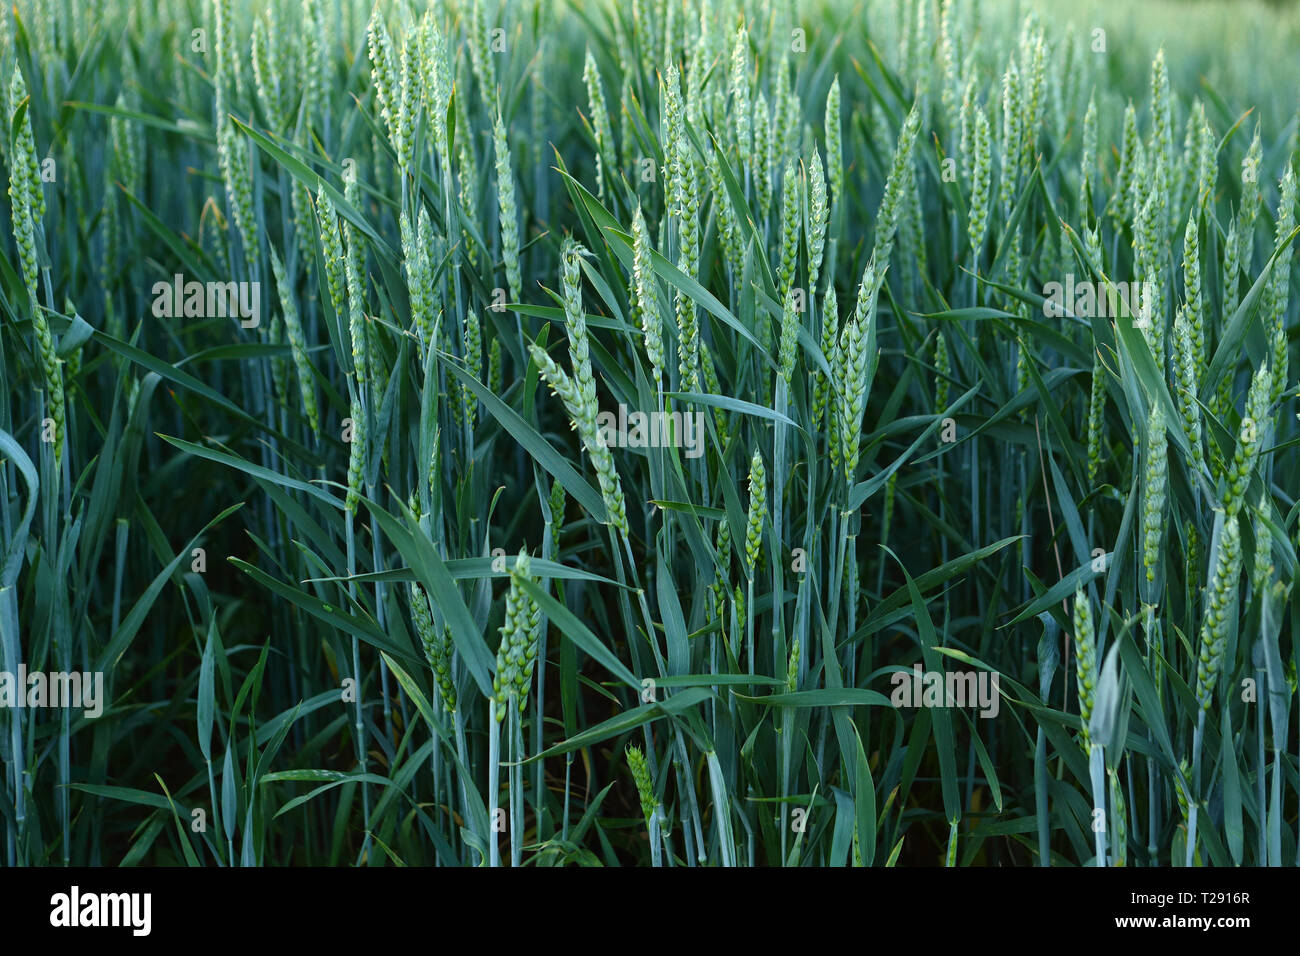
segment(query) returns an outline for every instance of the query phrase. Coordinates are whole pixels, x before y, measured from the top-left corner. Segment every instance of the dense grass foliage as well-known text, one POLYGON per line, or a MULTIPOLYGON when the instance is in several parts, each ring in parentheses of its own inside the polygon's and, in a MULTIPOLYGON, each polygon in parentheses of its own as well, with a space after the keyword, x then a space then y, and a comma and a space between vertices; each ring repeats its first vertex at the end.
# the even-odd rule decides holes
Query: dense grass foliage
POLYGON ((22 0, 0 30, 4 256, 0 263, 0 672, 103 674, 102 708, 0 705, 0 856, 7 864, 872 865, 1293 865, 1297 859, 1297 610, 1296 161, 1295 17, 1253 6, 1153 4, 1139 19, 1112 6, 639 0, 610 4, 192 0, 86 5, 22 0), (1218 25, 1251 38, 1249 52, 1230 52, 1218 25))

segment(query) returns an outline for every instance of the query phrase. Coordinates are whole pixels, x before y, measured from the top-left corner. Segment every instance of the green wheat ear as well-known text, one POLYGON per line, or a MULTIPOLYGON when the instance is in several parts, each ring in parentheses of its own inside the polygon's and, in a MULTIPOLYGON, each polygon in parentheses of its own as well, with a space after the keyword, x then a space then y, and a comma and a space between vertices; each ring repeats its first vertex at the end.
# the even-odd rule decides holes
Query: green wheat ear
MULTIPOLYGON (((820 340, 821 350, 833 372, 835 367, 839 320, 837 296, 833 284, 825 292, 822 310, 822 330, 820 340)), ((814 390, 811 410, 814 430, 820 432, 822 423, 826 415, 828 403, 832 390, 832 383, 830 377, 819 369, 814 372, 814 390)), ((831 426, 829 430, 831 439, 837 434, 837 428, 831 426)))
POLYGON ((613 150, 613 137, 604 93, 594 56, 588 47, 584 58, 583 80, 587 90, 591 124, 596 146, 596 171, 598 195, 604 202, 608 187, 606 182, 610 175, 610 169, 615 161, 613 150))
POLYGON ((549 517, 554 550, 558 553, 560 546, 560 540, 565 520, 565 510, 567 502, 567 495, 563 485, 557 480, 553 480, 549 497, 549 517))
POLYGON ((351 441, 349 445, 349 458, 345 506, 348 513, 355 514, 360 497, 366 461, 367 445, 366 416, 359 398, 353 397, 351 401, 350 414, 352 429, 351 441))
POLYGON ((792 164, 786 166, 783 177, 783 191, 781 225, 780 254, 778 273, 778 290, 784 300, 789 294, 794 276, 799 244, 800 224, 799 214, 800 198, 799 180, 795 168, 792 164))
POLYGON ((292 358, 298 375, 300 395, 304 411, 313 433, 320 435, 320 424, 312 369, 307 354, 307 347, 293 288, 285 274, 285 269, 274 249, 270 247, 269 252, 278 291, 281 311, 291 350, 292 358))
POLYGON ((873 256, 864 270, 854 311, 841 332, 838 353, 839 367, 833 368, 837 394, 838 443, 832 454, 842 460, 845 484, 851 484, 855 477, 859 456, 862 418, 866 405, 869 377, 874 356, 869 351, 870 327, 874 323, 877 297, 884 278, 884 270, 877 271, 876 260, 873 256))
POLYGON ((1116 175, 1116 182, 1108 206, 1108 211, 1118 227, 1124 223, 1132 221, 1135 212, 1133 204, 1134 185, 1138 177, 1140 140, 1138 129, 1136 109, 1130 101, 1126 107, 1123 119, 1119 166, 1116 175))
POLYGON ((791 382, 798 356, 798 333, 801 327, 800 314, 796 307, 796 290, 792 289, 787 292, 783 308, 778 357, 778 373, 788 386, 791 382))
POLYGON ((522 284, 519 255, 519 229, 514 177, 505 128, 499 111, 493 121, 493 139, 495 154, 502 257, 504 261, 510 298, 515 302, 520 300, 522 284))
POLYGON ((765 92, 761 89, 755 97, 753 105, 753 135, 755 156, 758 160, 755 182, 759 214, 765 219, 770 215, 774 176, 771 162, 774 139, 771 128, 770 106, 765 92))
POLYGON ((762 531, 767 512, 766 471, 761 451, 756 449, 751 460, 748 483, 749 499, 745 544, 745 564, 747 577, 752 581, 758 564, 762 543, 762 531))
POLYGON ((948 408, 950 384, 949 379, 952 373, 951 362, 947 342, 942 330, 937 330, 934 352, 934 357, 936 373, 934 391, 934 407, 936 412, 942 412, 948 408))
POLYGON ((283 125, 284 109, 280 79, 272 63, 280 58, 280 52, 277 48, 277 26, 274 7, 270 7, 262 16, 255 19, 251 39, 252 52, 251 61, 255 93, 273 128, 280 129, 283 125))
POLYGON ((428 599, 419 584, 412 583, 409 587, 412 622, 426 659, 438 687, 445 710, 450 714, 454 714, 457 708, 457 694, 452 671, 452 646, 449 629, 444 629, 440 634, 435 624, 428 599))
POLYGON ((830 203, 820 155, 814 146, 808 172, 809 190, 806 230, 808 254, 808 297, 810 302, 816 298, 820 273, 822 268, 830 210, 830 203))
POLYGON ((436 8, 430 4, 421 21, 421 68, 423 75, 422 87, 427 114, 431 121, 435 149, 444 172, 449 166, 447 110, 451 95, 451 83, 448 66, 446 40, 438 21, 436 8))
POLYGON ((502 393, 504 378, 504 362, 501 341, 499 337, 494 336, 491 340, 489 347, 488 374, 487 386, 493 394, 498 395, 502 393))
POLYGON ((1234 513, 1225 520, 1218 544, 1218 556, 1211 579, 1206 589, 1200 637, 1200 649, 1197 660, 1196 699, 1203 712, 1210 710, 1219 675, 1223 667, 1229 626, 1228 615, 1235 603, 1242 558, 1238 517, 1234 513))
POLYGON ((751 136, 750 113, 750 91, 748 33, 742 26, 736 33, 732 51, 729 93, 732 103, 732 119, 731 130, 738 157, 745 162, 751 161, 753 142, 751 136))
MULTIPOLYGON (((479 318, 474 309, 469 309, 466 313, 463 331, 466 369, 476 381, 482 378, 483 363, 482 358, 482 332, 479 318)), ((477 395, 467 386, 462 386, 463 419, 469 428, 473 430, 478 403, 477 395)))
POLYGON ((1268 365, 1262 365, 1253 377, 1232 460, 1229 464, 1225 477, 1226 486, 1224 500, 1224 509, 1229 517, 1235 516, 1242 508, 1247 490, 1269 427, 1268 411, 1271 401, 1273 381, 1268 365))
MULTIPOLYGON (((479 191, 477 185, 478 174, 474 156, 466 141, 461 139, 457 147, 456 164, 458 187, 458 196, 464 218, 468 222, 478 221, 480 217, 479 191)), ((463 226, 460 231, 465 257, 471 267, 477 269, 479 262, 479 244, 471 236, 467 227, 463 226)))
POLYGON ((1147 422, 1147 449, 1143 488, 1144 497, 1142 518, 1143 568, 1147 588, 1155 584, 1164 530, 1165 516, 1164 510, 1167 479, 1167 437, 1161 405, 1155 403, 1147 422))
POLYGON ((404 212, 400 219, 401 241, 406 274, 411 316, 419 335, 424 352, 436 345, 433 273, 430 252, 434 242, 432 226, 426 209, 421 208, 417 220, 418 225, 413 229, 409 218, 404 212))
POLYGON ((1095 352, 1094 356, 1089 397, 1087 427, 1087 473, 1089 485, 1095 487, 1102 462, 1102 453, 1104 438, 1104 420, 1106 393, 1104 378, 1104 369, 1099 352, 1095 352))
POLYGON ((376 8, 372 13, 367 26, 367 50, 371 68, 371 80, 380 114, 391 137, 397 127, 400 92, 392 40, 380 11, 376 8))
MULTIPOLYGON (((349 220, 345 220, 342 235, 343 244, 345 248, 344 265, 348 304, 347 309, 353 370, 358 389, 364 390, 369 378, 369 354, 364 303, 365 294, 362 278, 364 251, 361 234, 349 220)), ((345 181, 344 199, 356 209, 360 200, 360 188, 355 174, 345 181)))
POLYGON ((901 128, 886 182, 885 191, 877 217, 875 242, 871 259, 883 272, 890 259, 904 199, 904 192, 909 180, 913 149, 920 129, 922 101, 918 98, 907 115, 901 128))
POLYGON ((641 207, 637 205, 633 220, 633 232, 634 262, 630 300, 632 305, 634 322, 640 325, 643 332, 646 352, 651 365, 652 376, 657 387, 662 388, 664 369, 664 349, 662 333, 662 321, 658 308, 649 234, 641 207))
POLYGON ((1255 541, 1254 560, 1250 578, 1253 592, 1258 595, 1263 595, 1269 588, 1269 583, 1274 571, 1272 556, 1273 544, 1273 533, 1267 520, 1269 513, 1269 502, 1265 492, 1261 491, 1259 501, 1252 511, 1252 529, 1255 541))
MULTIPOLYGON (((61 364, 46 315, 39 305, 37 230, 45 210, 37 155, 32 131, 30 110, 26 110, 15 132, 10 165, 9 190, 12 223, 27 300, 25 312, 31 318, 43 380, 49 417, 53 423, 55 463, 62 462, 66 438, 66 405, 61 364)), ((15 65, 9 89, 9 99, 15 112, 12 119, 16 120, 18 107, 29 98, 21 73, 15 65)))
POLYGON ((626 752, 628 767, 636 787, 644 819, 649 828, 657 813, 658 804, 653 791, 653 784, 644 754, 641 749, 633 745, 628 745, 626 752))
POLYGON ((1112 866, 1122 867, 1127 865, 1127 812, 1123 792, 1118 773, 1112 769, 1108 769, 1107 774, 1110 798, 1113 808, 1112 818, 1115 826, 1113 837, 1114 856, 1112 866))
POLYGON ((989 121, 983 108, 975 106, 971 147, 971 194, 967 234, 973 257, 978 265, 979 251, 983 245, 987 230, 990 208, 989 203, 992 166, 989 121))
POLYGON ((534 581, 529 573, 530 563, 527 551, 521 550, 510 572, 510 586, 507 596, 504 623, 500 629, 501 641, 498 649, 493 684, 497 721, 503 720, 507 712, 507 706, 512 698, 521 714, 525 709, 538 649, 540 610, 536 603, 519 587, 522 580, 534 581))
POLYGON ((336 213, 327 192, 322 187, 317 194, 315 206, 329 299, 337 319, 348 314, 347 294, 348 290, 345 258, 342 235, 336 213))
MULTIPOLYGON (((630 529, 627 522, 625 501, 619 477, 612 456, 597 425, 597 415, 593 383, 590 398, 582 379, 568 376, 548 354, 535 343, 529 343, 529 350, 542 378, 566 407, 573 427, 578 433, 595 469, 603 500, 608 512, 608 523, 626 536, 630 529)), ((586 374, 591 375, 588 367, 586 374)))
POLYGON ((1094 704, 1097 679, 1096 662, 1096 640, 1088 596, 1082 588, 1078 588, 1075 593, 1073 611, 1074 638, 1076 657, 1076 681, 1079 700, 1080 717, 1082 724, 1082 736, 1085 750, 1091 750, 1091 741, 1089 724, 1094 704))
POLYGON ((260 261, 261 247, 253 203, 253 182, 252 145, 243 135, 237 132, 233 120, 226 116, 218 119, 218 153, 229 206, 241 241, 246 263, 253 270, 260 261))
POLYGON ((830 190, 830 203, 837 206, 841 201, 844 181, 844 169, 842 147, 841 108, 841 92, 837 74, 833 79, 827 95, 825 107, 825 135, 828 178, 830 190))
POLYGON ((1204 471, 1205 461, 1202 439, 1201 410, 1197 400, 1198 380, 1192 334, 1186 318, 1185 308, 1180 307, 1175 319, 1173 340, 1174 348, 1174 367, 1178 405, 1184 432, 1191 453, 1187 463, 1195 474, 1204 471))

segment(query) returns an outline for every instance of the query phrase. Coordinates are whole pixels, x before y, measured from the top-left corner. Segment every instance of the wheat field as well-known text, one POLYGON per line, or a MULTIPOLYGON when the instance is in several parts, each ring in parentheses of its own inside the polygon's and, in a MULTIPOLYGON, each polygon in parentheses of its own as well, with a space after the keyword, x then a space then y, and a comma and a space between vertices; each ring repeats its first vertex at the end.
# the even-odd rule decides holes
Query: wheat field
POLYGON ((622 3, 467 0, 126 0, 93 12, 79 2, 21 0, 0 16, 0 153, 7 192, 0 221, 0 859, 6 866, 1293 866, 1300 862, 1297 703, 1300 441, 1295 280, 1300 14, 1294 6, 1215 3, 982 3, 975 0, 632 0, 622 3))

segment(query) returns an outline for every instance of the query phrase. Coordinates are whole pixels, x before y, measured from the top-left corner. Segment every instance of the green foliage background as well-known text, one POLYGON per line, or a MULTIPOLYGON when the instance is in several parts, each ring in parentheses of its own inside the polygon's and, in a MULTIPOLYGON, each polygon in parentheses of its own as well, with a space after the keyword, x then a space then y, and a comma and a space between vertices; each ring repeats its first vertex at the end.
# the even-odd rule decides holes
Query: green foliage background
POLYGON ((4 13, 0 52, 7 203, 0 204, 0 519, 0 670, 103 672, 106 712, 0 708, 0 858, 7 864, 1293 865, 1297 859, 1297 446, 1294 281, 1297 17, 1293 9, 1228 3, 952 4, 634 0, 629 4, 392 2, 180 0, 107 6, 26 0, 4 13), (618 406, 705 413, 706 450, 602 448, 590 418, 618 406), (998 674, 1001 710, 891 707, 893 674, 923 668, 998 674), (1045 285, 1069 276, 1094 283, 1152 281, 1160 289, 1151 321, 1045 312, 1045 285), (154 284, 178 273, 192 282, 257 282, 259 326, 225 315, 156 316, 154 284))

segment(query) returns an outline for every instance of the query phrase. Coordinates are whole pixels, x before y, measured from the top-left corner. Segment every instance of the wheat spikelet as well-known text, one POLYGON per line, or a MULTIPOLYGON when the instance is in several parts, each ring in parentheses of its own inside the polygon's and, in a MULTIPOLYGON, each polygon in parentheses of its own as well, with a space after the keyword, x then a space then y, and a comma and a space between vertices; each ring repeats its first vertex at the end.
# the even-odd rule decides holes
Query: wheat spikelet
POLYGON ((1205 605, 1201 630, 1195 695, 1198 703, 1204 712, 1210 709, 1219 674, 1222 669, 1227 637, 1228 615, 1235 600, 1241 563, 1241 557, 1238 519, 1234 513, 1228 517, 1223 526, 1218 545, 1218 556, 1214 571, 1205 593, 1205 605))
POLYGON ((1082 736, 1085 750, 1091 750, 1091 741, 1089 724, 1095 700, 1096 675, 1096 642, 1089 601, 1085 591, 1080 586, 1075 593, 1073 611, 1074 639, 1076 656, 1076 680, 1082 727, 1082 736))
POLYGON ((286 275, 285 269, 275 249, 271 247, 269 251, 280 302, 281 311, 294 364, 298 374, 300 395, 304 411, 313 432, 319 435, 320 425, 311 366, 307 356, 307 348, 293 289, 286 275))
POLYGON ((748 579, 753 582, 761 553, 763 525, 767 514, 766 471, 761 451, 756 449, 751 460, 748 483, 749 499, 745 544, 745 568, 748 579))

